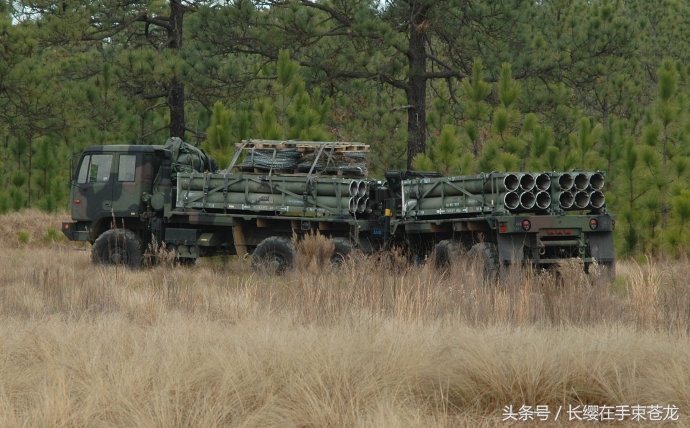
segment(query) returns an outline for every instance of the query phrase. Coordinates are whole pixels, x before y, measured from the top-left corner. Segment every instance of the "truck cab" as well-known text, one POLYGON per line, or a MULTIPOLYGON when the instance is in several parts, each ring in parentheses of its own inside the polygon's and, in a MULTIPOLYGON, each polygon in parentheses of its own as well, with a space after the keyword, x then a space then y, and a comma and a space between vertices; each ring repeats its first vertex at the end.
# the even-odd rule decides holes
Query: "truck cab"
POLYGON ((106 230, 110 229, 115 222, 115 227, 121 227, 137 231, 145 227, 144 214, 148 207, 146 201, 153 193, 154 181, 164 155, 162 146, 140 145, 110 145, 89 147, 83 151, 73 175, 71 183, 71 215, 73 222, 63 224, 63 233, 72 240, 93 242, 106 230))

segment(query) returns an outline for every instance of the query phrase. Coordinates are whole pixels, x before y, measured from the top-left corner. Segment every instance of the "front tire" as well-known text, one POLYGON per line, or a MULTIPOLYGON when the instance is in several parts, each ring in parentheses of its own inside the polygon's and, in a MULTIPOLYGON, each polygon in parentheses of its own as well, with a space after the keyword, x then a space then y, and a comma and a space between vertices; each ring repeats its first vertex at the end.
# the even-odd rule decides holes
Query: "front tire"
POLYGON ((109 265, 123 265, 134 269, 142 267, 143 259, 142 241, 134 232, 124 229, 110 229, 99 236, 95 241, 92 248, 91 259, 94 264, 109 265))
POLYGON ((252 255, 251 267, 256 271, 261 271, 273 274, 279 274, 283 273, 294 266, 296 255, 295 249, 290 241, 286 238, 273 236, 265 239, 257 246, 252 255))

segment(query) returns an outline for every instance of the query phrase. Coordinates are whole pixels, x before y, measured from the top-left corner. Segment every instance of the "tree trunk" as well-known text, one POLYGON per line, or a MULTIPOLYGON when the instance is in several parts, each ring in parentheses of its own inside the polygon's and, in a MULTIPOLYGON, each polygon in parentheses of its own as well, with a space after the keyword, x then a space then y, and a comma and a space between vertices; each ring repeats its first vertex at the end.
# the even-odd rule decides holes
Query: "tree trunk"
MULTIPOLYGON (((167 101, 170 109, 170 137, 178 137, 184 140, 184 135, 186 126, 185 121, 185 90, 184 83, 176 76, 174 76, 168 89, 167 101)), ((180 0, 170 0, 170 14, 168 32, 168 49, 174 49, 179 53, 182 47, 182 34, 184 10, 180 0)))
POLYGON ((426 73, 427 57, 425 45, 425 31, 428 24, 427 17, 429 6, 419 4, 417 9, 412 5, 409 33, 409 45, 407 54, 410 68, 408 85, 406 91, 409 106, 408 113, 408 145, 407 168, 412 170, 412 163, 415 156, 425 152, 426 146, 426 84, 427 80, 426 73))

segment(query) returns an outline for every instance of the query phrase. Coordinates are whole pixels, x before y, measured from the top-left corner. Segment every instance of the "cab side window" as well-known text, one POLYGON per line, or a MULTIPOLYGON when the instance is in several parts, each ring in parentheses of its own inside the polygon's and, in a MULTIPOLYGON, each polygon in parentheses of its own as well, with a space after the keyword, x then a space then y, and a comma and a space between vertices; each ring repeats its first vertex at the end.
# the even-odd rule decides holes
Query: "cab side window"
POLYGON ((136 165, 136 155, 121 155, 119 160, 118 177, 118 181, 123 182, 130 182, 135 181, 136 165))
POLYGON ((77 181, 80 184, 87 183, 106 182, 109 180, 113 157, 112 155, 94 154, 96 155, 88 155, 83 157, 78 174, 77 181))

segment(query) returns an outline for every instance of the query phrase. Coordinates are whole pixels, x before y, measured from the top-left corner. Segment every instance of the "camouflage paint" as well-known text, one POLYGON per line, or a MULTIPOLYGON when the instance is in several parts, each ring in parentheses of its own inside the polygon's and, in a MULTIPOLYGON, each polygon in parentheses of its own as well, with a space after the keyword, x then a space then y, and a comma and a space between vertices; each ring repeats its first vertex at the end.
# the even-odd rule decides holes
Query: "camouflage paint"
POLYGON ((515 262, 546 266, 573 257, 585 262, 614 262, 613 239, 614 219, 606 211, 603 192, 604 172, 498 173, 451 177, 394 172, 386 173, 387 182, 364 178, 351 179, 340 177, 247 173, 207 172, 213 164, 199 151, 174 141, 164 146, 117 145, 89 147, 84 151, 72 185, 72 222, 62 226, 65 235, 74 240, 93 240, 114 222, 133 231, 146 243, 153 234, 191 258, 220 253, 236 254, 233 236, 243 237, 242 250, 252 250, 263 240, 272 236, 290 237, 316 231, 329 236, 351 240, 370 251, 395 245, 407 249, 418 261, 428 256, 437 242, 455 240, 467 249, 480 241, 495 245, 498 259, 505 263, 515 262), (95 180, 87 180, 82 166, 86 159, 112 155, 109 171, 99 171, 95 180), (581 209, 563 206, 560 201, 563 192, 596 192, 595 204, 583 200, 581 209), (363 206, 349 205, 353 198, 364 200, 363 206), (518 205, 507 196, 518 194, 518 205), (535 198, 521 198, 525 193, 535 198))

